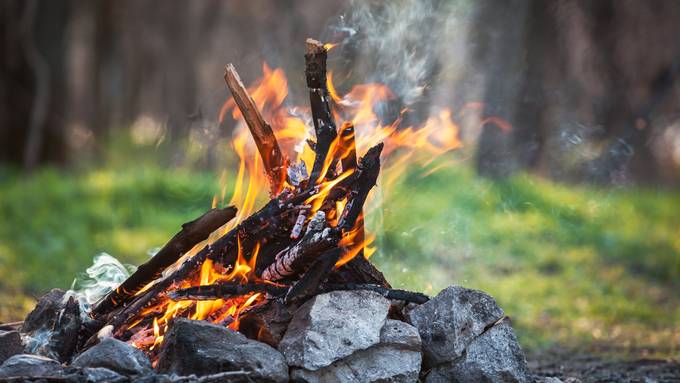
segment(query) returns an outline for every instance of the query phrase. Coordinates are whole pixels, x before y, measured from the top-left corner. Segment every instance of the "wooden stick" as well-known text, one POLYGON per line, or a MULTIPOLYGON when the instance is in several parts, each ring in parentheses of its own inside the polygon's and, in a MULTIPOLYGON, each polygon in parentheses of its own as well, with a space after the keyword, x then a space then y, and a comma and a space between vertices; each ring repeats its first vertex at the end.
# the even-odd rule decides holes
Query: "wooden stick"
POLYGON ((327 52, 322 43, 312 39, 306 39, 307 52, 305 55, 305 61, 306 67, 305 72, 307 85, 309 89, 310 103, 316 136, 316 144, 314 148, 316 155, 310 177, 309 187, 313 186, 321 181, 325 175, 326 159, 329 154, 330 147, 337 136, 336 127, 332 117, 330 106, 328 101, 330 97, 327 89, 326 66, 327 52))
POLYGON ((168 293, 168 297, 173 300, 213 300, 217 297, 222 298, 245 295, 254 292, 265 292, 272 295, 277 296, 285 294, 288 290, 288 286, 283 286, 267 283, 249 283, 245 284, 233 283, 217 283, 219 284, 196 286, 173 291, 168 293))
POLYGON ((150 282, 160 277, 163 271, 178 260, 181 256, 202 240, 206 239, 213 232, 235 217, 237 210, 233 205, 222 209, 212 209, 193 221, 183 224, 181 230, 156 254, 150 260, 143 264, 119 286, 109 294, 92 309, 90 316, 94 319, 98 319, 105 315, 118 306, 127 304, 133 299, 135 294, 150 282))
POLYGON ((326 284, 320 287, 317 293, 323 293, 335 291, 347 291, 362 290, 373 291, 378 293, 389 299, 398 300, 420 304, 426 303, 431 298, 421 293, 403 290, 387 288, 381 286, 368 284, 344 283, 342 284, 326 284))
POLYGON ((271 195, 276 195, 282 190, 285 180, 286 170, 286 163, 280 149, 275 135, 270 125, 265 121, 252 98, 248 93, 233 65, 229 63, 225 68, 224 79, 232 94, 236 104, 241 112, 248 127, 253 137, 263 161, 264 167, 270 179, 271 195))

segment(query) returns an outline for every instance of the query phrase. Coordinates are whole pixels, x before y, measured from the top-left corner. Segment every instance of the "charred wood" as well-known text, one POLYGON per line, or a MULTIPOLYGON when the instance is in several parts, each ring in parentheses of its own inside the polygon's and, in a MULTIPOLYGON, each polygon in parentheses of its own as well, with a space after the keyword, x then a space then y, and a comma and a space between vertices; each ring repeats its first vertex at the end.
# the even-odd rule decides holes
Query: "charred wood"
POLYGON ((244 284, 234 283, 219 283, 219 284, 196 286, 173 291, 168 293, 168 297, 173 300, 213 300, 221 298, 226 298, 245 295, 255 292, 261 292, 269 294, 273 296, 279 296, 288 291, 288 287, 283 285, 278 285, 270 283, 248 283, 244 284))
POLYGON ((330 150, 333 142, 337 136, 337 132, 335 124, 332 117, 330 106, 328 101, 330 97, 327 89, 326 78, 326 71, 327 49, 319 42, 312 39, 306 39, 307 52, 305 55, 305 72, 307 85, 309 89, 310 103, 313 123, 315 128, 316 138, 316 144, 313 146, 316 154, 310 177, 310 187, 321 181, 325 175, 327 165, 326 161, 330 150))
POLYGON ((303 300, 315 294, 321 284, 327 279, 341 255, 341 249, 337 248, 328 251, 319 256, 296 283, 289 289, 284 299, 286 303, 303 300))
POLYGON ((91 310, 90 315, 93 319, 98 319, 105 315, 116 307, 130 302, 136 293, 149 283, 161 276, 162 272, 174 263, 185 253, 202 240, 207 239, 211 233, 235 217, 237 210, 233 205, 222 209, 212 209, 195 220, 182 225, 182 230, 173 236, 165 246, 147 262, 143 264, 129 277, 123 283, 110 293, 91 310))
POLYGON ((334 291, 344 291, 363 290, 372 291, 392 300, 398 300, 420 304, 426 303, 431 298, 421 293, 403 290, 387 288, 381 286, 368 284, 344 283, 342 284, 323 284, 318 291, 318 293, 324 293, 334 291))

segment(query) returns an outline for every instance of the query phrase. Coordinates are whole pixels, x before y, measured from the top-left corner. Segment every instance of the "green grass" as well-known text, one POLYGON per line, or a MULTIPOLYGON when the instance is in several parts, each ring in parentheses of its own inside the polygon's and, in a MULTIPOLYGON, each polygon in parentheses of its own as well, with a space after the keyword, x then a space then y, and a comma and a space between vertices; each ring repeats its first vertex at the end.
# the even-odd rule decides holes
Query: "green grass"
MULTIPOLYGON (((611 344, 628 349, 647 347, 672 355, 680 341, 680 193, 636 188, 606 189, 557 184, 527 174, 500 183, 478 178, 464 165, 421 177, 419 169, 412 169, 388 193, 382 189, 383 209, 369 220, 369 225, 383 227, 377 242, 380 249, 373 259, 395 285, 434 293, 452 283, 482 289, 495 296, 515 325, 525 348, 538 349, 557 343, 570 345, 611 344)), ((7 169, 0 171, 0 296, 3 302, 0 319, 16 319, 31 305, 23 294, 36 295, 52 287, 68 287, 76 273, 85 269, 97 252, 108 252, 123 261, 138 264, 146 258, 149 249, 162 245, 185 222, 205 212, 218 185, 214 173, 161 168, 147 163, 122 169, 112 168, 74 172, 45 169, 25 178, 7 169)))

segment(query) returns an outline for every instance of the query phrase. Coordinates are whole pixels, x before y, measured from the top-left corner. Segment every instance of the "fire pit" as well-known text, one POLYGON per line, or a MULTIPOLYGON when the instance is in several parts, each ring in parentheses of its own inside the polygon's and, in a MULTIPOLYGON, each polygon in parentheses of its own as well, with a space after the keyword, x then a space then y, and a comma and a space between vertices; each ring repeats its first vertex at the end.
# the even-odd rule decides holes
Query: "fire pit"
POLYGON ((251 181, 240 207, 215 208, 185 225, 160 251, 84 314, 74 296, 55 290, 44 296, 20 328, 24 346, 16 332, 2 333, 3 342, 15 348, 5 354, 0 376, 12 380, 121 381, 147 379, 151 381, 384 382, 414 382, 421 378, 428 382, 527 381, 532 380, 509 321, 493 299, 483 292, 452 286, 432 299, 421 293, 395 289, 369 260, 371 236, 364 230, 364 205, 380 174, 381 155, 396 148, 381 140, 396 135, 404 146, 426 143, 434 155, 461 146, 453 126, 435 125, 397 131, 400 120, 372 135, 369 148, 362 152, 354 124, 366 123, 358 112, 337 127, 336 122, 344 119, 341 109, 357 107, 338 98, 328 78, 326 63, 329 46, 308 38, 305 73, 310 99, 310 115, 317 140, 305 142, 301 152, 314 156, 294 162, 287 158, 256 100, 263 96, 251 97, 232 64, 225 68, 225 80, 234 98, 224 106, 244 121, 259 153, 247 162, 242 152, 246 137, 239 134, 234 144, 242 159, 237 184, 242 183, 247 168, 251 181), (258 174, 265 173, 271 199, 254 213, 256 180, 258 174), (36 355, 22 354, 24 348, 36 355))

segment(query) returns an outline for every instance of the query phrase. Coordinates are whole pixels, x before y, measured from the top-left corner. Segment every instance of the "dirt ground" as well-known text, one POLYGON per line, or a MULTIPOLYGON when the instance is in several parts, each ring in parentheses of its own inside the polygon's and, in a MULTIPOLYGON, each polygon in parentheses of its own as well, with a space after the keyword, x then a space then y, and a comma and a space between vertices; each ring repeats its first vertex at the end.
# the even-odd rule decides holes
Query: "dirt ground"
MULTIPOLYGON (((680 361, 676 359, 661 359, 641 357, 603 356, 577 352, 556 352, 552 351, 540 354, 528 355, 529 365, 536 375, 542 377, 557 377, 565 383, 602 383, 617 382, 663 383, 680 382, 680 361)), ((547 383, 553 383, 548 380, 543 379, 547 383)))

